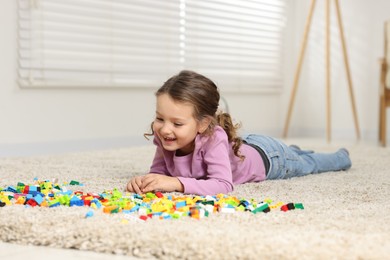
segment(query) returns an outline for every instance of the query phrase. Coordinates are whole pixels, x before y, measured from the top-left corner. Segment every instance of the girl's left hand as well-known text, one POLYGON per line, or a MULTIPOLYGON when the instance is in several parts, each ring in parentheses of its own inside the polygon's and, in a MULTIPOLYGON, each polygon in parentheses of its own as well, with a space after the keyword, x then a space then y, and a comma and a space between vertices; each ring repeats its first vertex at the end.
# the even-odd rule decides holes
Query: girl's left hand
POLYGON ((180 182, 178 178, 159 174, 150 173, 146 175, 145 175, 142 180, 141 190, 143 193, 157 191, 157 190, 167 192, 183 192, 184 190, 182 183, 180 182))

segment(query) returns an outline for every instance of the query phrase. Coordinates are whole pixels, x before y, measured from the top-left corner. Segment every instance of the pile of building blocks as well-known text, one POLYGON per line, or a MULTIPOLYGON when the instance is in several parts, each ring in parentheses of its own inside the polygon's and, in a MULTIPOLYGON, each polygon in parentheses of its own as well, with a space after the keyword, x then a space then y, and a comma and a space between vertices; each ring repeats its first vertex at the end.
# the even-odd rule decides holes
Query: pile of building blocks
POLYGON ((151 218, 164 219, 176 219, 186 216, 196 219, 200 219, 218 212, 222 213, 249 212, 256 214, 261 212, 267 213, 273 210, 278 209, 285 211, 296 209, 304 209, 303 203, 290 203, 286 204, 281 202, 274 203, 269 198, 259 202, 253 199, 247 200, 224 194, 219 194, 215 196, 196 196, 164 194, 160 192, 141 194, 122 192, 117 189, 107 190, 100 193, 91 193, 79 191, 72 191, 68 186, 83 186, 80 182, 72 180, 71 182, 60 185, 56 180, 50 181, 42 181, 34 179, 34 183, 27 185, 19 181, 16 186, 9 186, 5 188, 0 188, 0 207, 11 205, 25 205, 25 207, 34 207, 81 206, 90 207, 91 209, 85 216, 86 218, 94 215, 92 210, 101 210, 105 213, 118 213, 133 214, 143 220, 151 218))

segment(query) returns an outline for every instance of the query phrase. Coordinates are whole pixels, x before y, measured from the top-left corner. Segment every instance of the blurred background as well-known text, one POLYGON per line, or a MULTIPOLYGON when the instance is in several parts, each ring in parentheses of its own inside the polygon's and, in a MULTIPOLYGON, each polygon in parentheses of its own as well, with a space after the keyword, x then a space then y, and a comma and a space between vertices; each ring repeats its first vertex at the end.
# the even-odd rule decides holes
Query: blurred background
MULTIPOLYGON (((78 1, 36 0, 1 0, 0 8, 0 156, 21 156, 124 147, 152 144, 143 137, 154 117, 155 105, 154 92, 171 76, 183 69, 195 70, 209 77, 216 82, 225 101, 220 106, 228 110, 236 121, 242 123, 241 133, 255 132, 283 138, 283 132, 310 1, 306 0, 197 1, 193 0, 153 1, 135 1, 82 0, 78 1)), ((360 141, 377 144, 379 112, 379 58, 383 57, 383 21, 390 19, 390 0, 339 0, 361 136, 360 141)), ((315 7, 299 83, 287 138, 313 138, 326 140, 325 34, 325 0, 318 0, 315 7)), ((332 143, 357 141, 350 97, 334 3, 331 0, 331 103, 332 107, 331 126, 332 143)))

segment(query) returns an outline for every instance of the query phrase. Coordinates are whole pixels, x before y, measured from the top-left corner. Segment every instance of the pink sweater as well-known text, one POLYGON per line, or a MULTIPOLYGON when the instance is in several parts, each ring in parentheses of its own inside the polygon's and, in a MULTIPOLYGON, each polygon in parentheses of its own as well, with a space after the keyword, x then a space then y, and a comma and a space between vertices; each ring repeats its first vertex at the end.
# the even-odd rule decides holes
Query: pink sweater
POLYGON ((155 136, 154 143, 157 147, 154 159, 150 169, 150 173, 158 173, 176 177, 180 180, 184 187, 184 193, 188 194, 209 195, 214 195, 220 193, 227 193, 233 190, 233 184, 238 184, 263 181, 266 177, 264 164, 260 155, 253 147, 243 144, 240 148, 241 154, 245 156, 243 162, 234 154, 225 132, 220 126, 216 126, 213 136, 206 136, 198 135, 195 140, 195 148, 192 154, 184 156, 176 156, 174 152, 164 150, 159 139, 155 136))

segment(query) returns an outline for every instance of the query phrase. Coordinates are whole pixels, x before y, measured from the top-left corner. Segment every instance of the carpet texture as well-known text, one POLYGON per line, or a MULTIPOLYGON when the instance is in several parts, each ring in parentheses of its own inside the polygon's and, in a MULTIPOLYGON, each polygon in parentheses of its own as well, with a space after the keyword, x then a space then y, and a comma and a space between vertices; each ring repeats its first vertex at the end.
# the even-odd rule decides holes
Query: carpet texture
MULTIPOLYGON (((301 202, 306 209, 284 212, 277 210, 269 213, 253 214, 249 212, 223 213, 216 213, 200 220, 183 217, 177 220, 163 220, 151 219, 144 221, 135 218, 128 218, 128 224, 121 223, 127 214, 106 214, 98 210, 92 218, 84 217, 89 208, 85 207, 26 208, 20 205, 7 206, 0 208, 0 240, 5 242, 63 248, 68 248, 134 256, 149 259, 390 259, 390 148, 380 148, 373 145, 352 144, 346 146, 350 152, 353 164, 352 168, 345 172, 333 172, 290 179, 240 185, 230 195, 240 198, 261 200, 267 198, 284 202, 301 202)), ((35 177, 41 180, 52 180, 57 177, 60 183, 77 180, 83 183, 83 187, 72 187, 72 189, 90 192, 100 192, 117 188, 123 189, 129 178, 147 171, 154 152, 154 146, 144 146, 124 149, 22 158, 0 158, 0 187, 4 188, 17 182, 32 183, 35 177)), ((339 146, 307 141, 304 145, 298 142, 301 147, 326 152, 337 150, 339 146)))

